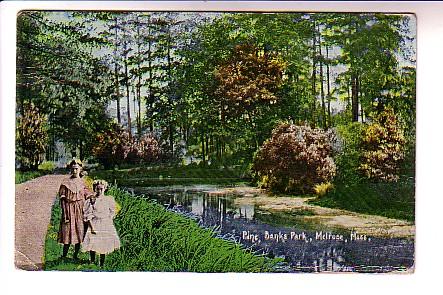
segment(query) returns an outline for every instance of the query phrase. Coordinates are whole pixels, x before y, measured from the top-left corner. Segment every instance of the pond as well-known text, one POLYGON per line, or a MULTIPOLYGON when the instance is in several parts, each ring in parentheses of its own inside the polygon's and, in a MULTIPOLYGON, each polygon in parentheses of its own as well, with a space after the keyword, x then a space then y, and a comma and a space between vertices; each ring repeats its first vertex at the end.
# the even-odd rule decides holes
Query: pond
POLYGON ((318 223, 307 222, 303 217, 312 214, 308 211, 275 212, 263 210, 254 204, 243 204, 234 200, 243 196, 229 195, 212 195, 206 192, 204 188, 195 188, 166 189, 138 188, 132 190, 136 193, 144 194, 147 198, 155 200, 169 209, 195 218, 202 226, 216 228, 221 236, 234 240, 259 253, 273 257, 282 257, 285 262, 281 268, 275 271, 294 272, 399 272, 410 271, 414 264, 414 240, 403 238, 384 238, 365 235, 349 230, 327 227, 318 223))

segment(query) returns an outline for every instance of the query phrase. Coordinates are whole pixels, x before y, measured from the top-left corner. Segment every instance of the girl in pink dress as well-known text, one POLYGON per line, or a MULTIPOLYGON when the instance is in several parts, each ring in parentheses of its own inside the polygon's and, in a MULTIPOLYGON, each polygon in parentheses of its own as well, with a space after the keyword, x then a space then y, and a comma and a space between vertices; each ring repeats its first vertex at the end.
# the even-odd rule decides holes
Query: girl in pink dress
POLYGON ((72 160, 68 165, 71 170, 71 175, 62 181, 59 190, 59 195, 62 212, 60 227, 58 234, 58 242, 63 244, 63 251, 62 258, 66 258, 70 245, 74 245, 74 253, 73 258, 78 260, 78 253, 80 249, 80 244, 84 237, 85 228, 83 218, 83 207, 85 201, 91 193, 87 188, 85 181, 81 176, 82 162, 78 160, 72 160))
POLYGON ((102 180, 96 180, 93 184, 95 195, 85 201, 83 209, 84 215, 84 220, 87 224, 87 230, 82 245, 82 249, 84 252, 89 251, 90 253, 91 263, 95 263, 95 254, 100 253, 100 266, 103 266, 106 254, 113 252, 116 249, 120 248, 120 241, 117 232, 113 223, 113 219, 116 214, 116 203, 112 197, 103 195, 108 185, 106 181, 102 180))

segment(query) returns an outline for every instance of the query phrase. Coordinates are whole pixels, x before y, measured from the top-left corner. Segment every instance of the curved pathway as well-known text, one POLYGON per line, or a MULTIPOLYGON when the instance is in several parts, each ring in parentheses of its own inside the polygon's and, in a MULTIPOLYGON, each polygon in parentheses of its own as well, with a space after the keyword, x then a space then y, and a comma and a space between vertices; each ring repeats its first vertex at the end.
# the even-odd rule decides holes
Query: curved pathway
POLYGON ((15 200, 15 264, 17 268, 27 270, 41 270, 43 266, 43 262, 45 238, 50 220, 52 206, 55 200, 58 189, 63 178, 68 177, 65 175, 46 175, 26 182, 21 184, 16 185, 15 200))

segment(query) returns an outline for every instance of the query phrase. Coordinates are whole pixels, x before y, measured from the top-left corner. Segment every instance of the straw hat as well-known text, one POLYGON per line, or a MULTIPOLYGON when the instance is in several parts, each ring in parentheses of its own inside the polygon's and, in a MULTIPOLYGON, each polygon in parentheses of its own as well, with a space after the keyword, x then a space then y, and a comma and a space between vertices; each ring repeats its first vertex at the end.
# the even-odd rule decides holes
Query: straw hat
POLYGON ((68 165, 67 163, 67 167, 69 168, 78 167, 78 168, 83 166, 82 160, 81 162, 79 159, 75 159, 75 157, 71 162, 70 161, 68 165))

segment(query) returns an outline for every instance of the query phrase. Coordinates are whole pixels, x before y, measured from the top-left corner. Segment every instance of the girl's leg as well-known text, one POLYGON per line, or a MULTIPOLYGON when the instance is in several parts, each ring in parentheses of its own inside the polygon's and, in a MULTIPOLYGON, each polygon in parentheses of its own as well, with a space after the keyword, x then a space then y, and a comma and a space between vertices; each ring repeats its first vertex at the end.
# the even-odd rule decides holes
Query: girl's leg
POLYGON ((105 259, 105 254, 100 254, 100 266, 103 267, 105 259))
POLYGON ((74 245, 74 253, 73 257, 74 259, 78 259, 78 255, 80 248, 80 243, 78 243, 74 245))
POLYGON ((91 263, 95 263, 95 253, 96 255, 95 251, 90 251, 90 257, 91 263))
POLYGON ((67 254, 69 250, 70 244, 64 244, 63 247, 63 251, 62 258, 66 258, 67 256, 67 254))

